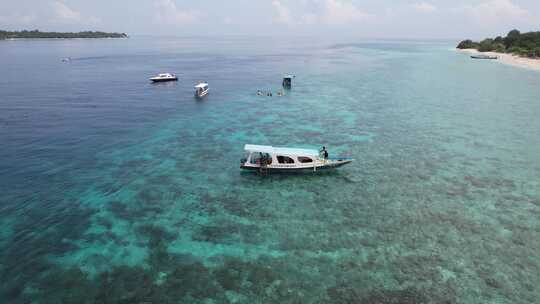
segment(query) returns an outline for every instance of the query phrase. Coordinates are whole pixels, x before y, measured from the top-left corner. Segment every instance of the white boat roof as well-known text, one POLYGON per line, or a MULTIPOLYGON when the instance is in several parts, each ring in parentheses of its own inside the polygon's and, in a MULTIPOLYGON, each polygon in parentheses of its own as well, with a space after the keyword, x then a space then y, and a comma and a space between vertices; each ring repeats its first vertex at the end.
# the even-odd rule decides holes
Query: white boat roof
POLYGON ((243 150, 250 152, 259 152, 273 154, 281 154, 287 156, 306 156, 319 157, 319 151, 312 149, 291 148, 281 147, 275 147, 271 146, 259 145, 246 144, 243 150))
POLYGON ((195 88, 203 88, 208 87, 208 84, 206 83, 201 83, 197 85, 196 84, 195 88))

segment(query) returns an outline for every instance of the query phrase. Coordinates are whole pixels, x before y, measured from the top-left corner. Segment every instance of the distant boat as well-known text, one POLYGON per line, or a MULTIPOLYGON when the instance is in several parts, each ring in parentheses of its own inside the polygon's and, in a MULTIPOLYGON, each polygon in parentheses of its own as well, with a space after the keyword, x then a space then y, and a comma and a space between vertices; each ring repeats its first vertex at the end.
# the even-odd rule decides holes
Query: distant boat
POLYGON ((315 172, 320 170, 337 168, 350 163, 354 160, 353 159, 344 157, 326 158, 320 155, 320 151, 313 149, 284 148, 268 146, 246 144, 244 148, 247 156, 241 162, 240 168, 250 170, 257 170, 261 172, 315 172))
POLYGON ((70 62, 71 61, 71 57, 66 57, 68 58, 64 58, 63 57, 62 62, 70 62))
POLYGON ((292 87, 292 79, 296 77, 293 75, 287 75, 285 76, 284 77, 282 83, 283 88, 287 89, 291 89, 292 87))
POLYGON ((169 73, 163 73, 149 79, 153 82, 160 82, 173 81, 177 81, 178 79, 176 75, 169 73))
POLYGON ((474 59, 483 59, 494 60, 498 59, 498 56, 492 55, 478 54, 480 55, 471 55, 471 58, 474 59))
POLYGON ((208 83, 203 82, 198 84, 194 87, 195 89, 195 97, 199 98, 203 98, 204 97, 208 94, 209 90, 209 86, 208 83))

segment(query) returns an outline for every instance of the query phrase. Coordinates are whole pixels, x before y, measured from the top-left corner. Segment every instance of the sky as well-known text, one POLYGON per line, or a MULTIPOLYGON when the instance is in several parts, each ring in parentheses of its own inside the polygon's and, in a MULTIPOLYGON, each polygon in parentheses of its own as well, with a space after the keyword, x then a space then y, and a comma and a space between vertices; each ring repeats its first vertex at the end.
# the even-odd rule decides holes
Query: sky
POLYGON ((224 35, 295 36, 323 36, 373 38, 436 39, 470 38, 475 39, 505 34, 510 30, 516 28, 522 31, 540 30, 540 0, 256 0, 200 0, 194 1, 176 0, 0 0, 0 29, 10 30, 35 29, 46 31, 66 31, 99 30, 111 32, 124 32, 130 35, 199 35, 203 36, 224 35))

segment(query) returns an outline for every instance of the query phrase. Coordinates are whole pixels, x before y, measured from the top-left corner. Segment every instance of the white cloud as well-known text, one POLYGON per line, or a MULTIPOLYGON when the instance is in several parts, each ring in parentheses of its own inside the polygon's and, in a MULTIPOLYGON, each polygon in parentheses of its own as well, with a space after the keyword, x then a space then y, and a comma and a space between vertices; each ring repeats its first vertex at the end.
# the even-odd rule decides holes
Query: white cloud
POLYGON ((279 1, 277 0, 272 0, 272 5, 275 11, 276 15, 274 19, 275 22, 283 24, 290 25, 294 23, 292 18, 291 15, 290 10, 279 1))
POLYGON ((193 10, 182 10, 177 7, 176 3, 172 0, 155 0, 155 6, 157 10, 155 17, 155 20, 159 23, 163 23, 171 25, 182 25, 196 23, 200 18, 205 17, 203 13, 193 10))
POLYGON ((334 25, 341 25, 363 21, 367 21, 373 19, 374 16, 365 12, 354 5, 353 3, 346 0, 325 0, 323 4, 324 10, 320 20, 324 23, 334 25))
POLYGON ((374 20, 374 16, 367 13, 355 5, 349 0, 305 0, 301 2, 304 9, 298 10, 304 13, 293 15, 288 7, 278 0, 273 0, 272 5, 276 15, 275 22, 287 25, 313 25, 317 24, 326 25, 344 25, 374 20))
POLYGON ((54 15, 54 20, 52 21, 63 23, 71 23, 92 24, 96 24, 100 22, 98 18, 90 16, 84 16, 79 12, 67 6, 64 2, 60 1, 54 1, 51 5, 54 15))
POLYGON ((317 14, 311 13, 307 13, 303 15, 302 15, 300 19, 300 23, 306 25, 311 25, 315 24, 319 22, 319 17, 317 14))
POLYGON ((488 27, 494 25, 500 24, 501 22, 522 21, 530 19, 531 17, 530 13, 526 10, 515 4, 510 0, 490 0, 474 5, 469 5, 459 8, 458 11, 464 14, 475 22, 482 26, 488 27))
POLYGON ((432 4, 424 2, 420 2, 422 3, 416 3, 412 5, 415 10, 419 12, 426 13, 431 13, 436 11, 437 10, 436 6, 435 6, 432 4))
POLYGON ((75 11, 70 8, 65 4, 64 3, 59 1, 56 1, 52 3, 52 6, 56 17, 63 20, 74 21, 81 21, 82 19, 80 12, 75 11))
POLYGON ((19 25, 17 24, 25 25, 29 25, 33 23, 36 19, 36 15, 34 14, 23 14, 16 13, 6 16, 1 16, 0 14, 0 22, 3 23, 14 25, 19 25))

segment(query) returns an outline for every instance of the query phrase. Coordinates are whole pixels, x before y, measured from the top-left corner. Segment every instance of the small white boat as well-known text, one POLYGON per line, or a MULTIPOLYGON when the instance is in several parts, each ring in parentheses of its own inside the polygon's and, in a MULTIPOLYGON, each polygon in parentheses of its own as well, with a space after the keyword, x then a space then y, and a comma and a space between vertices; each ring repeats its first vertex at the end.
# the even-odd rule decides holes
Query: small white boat
POLYGON ((293 75, 287 75, 285 76, 284 77, 282 83, 283 88, 287 89, 291 89, 292 87, 292 79, 296 77, 293 75))
POLYGON ((198 84, 194 87, 195 89, 195 97, 199 98, 203 98, 204 97, 208 94, 209 90, 209 88, 208 83, 203 82, 198 84))
POLYGON ((283 148, 268 146, 246 144, 244 148, 246 154, 245 158, 241 160, 240 168, 250 170, 257 170, 261 172, 315 172, 320 170, 337 168, 347 164, 351 163, 354 159, 341 157, 333 158, 326 158, 321 156, 320 152, 314 149, 283 148))
POLYGON ((153 82, 160 82, 173 81, 177 81, 178 79, 179 78, 175 75, 170 73, 162 73, 149 79, 153 82))
POLYGON ((471 58, 474 59, 481 59, 494 60, 498 59, 498 56, 492 55, 480 54, 478 55, 471 55, 471 58))

